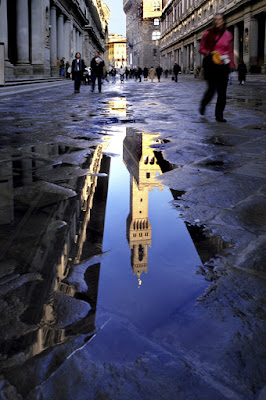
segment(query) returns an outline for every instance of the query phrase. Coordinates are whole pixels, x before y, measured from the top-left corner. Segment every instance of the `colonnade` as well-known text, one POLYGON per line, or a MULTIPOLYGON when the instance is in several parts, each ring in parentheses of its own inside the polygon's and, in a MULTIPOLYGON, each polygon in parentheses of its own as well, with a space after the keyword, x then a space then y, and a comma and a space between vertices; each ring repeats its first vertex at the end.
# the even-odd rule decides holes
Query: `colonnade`
MULTIPOLYGON (((240 60, 243 60, 250 72, 259 73, 259 72, 266 73, 266 21, 264 13, 259 13, 255 15, 249 13, 243 15, 242 19, 238 19, 235 24, 233 20, 230 25, 229 23, 227 29, 233 34, 233 46, 236 65, 238 64, 240 60)), ((181 36, 179 41, 172 36, 168 43, 161 48, 162 64, 163 69, 171 69, 175 61, 180 65, 183 72, 189 73, 202 65, 202 57, 199 53, 200 40, 203 33, 198 34, 191 32, 190 39, 182 40, 181 36), (171 46, 171 42, 176 42, 176 44, 171 46)))
MULTIPOLYGON (((73 16, 73 12, 66 9, 59 0, 0 0, 0 42, 4 43, 5 65, 5 70, 6 80, 10 80, 21 77, 28 78, 53 75, 54 76, 58 75, 58 60, 65 56, 65 61, 71 62, 76 52, 83 52, 85 44, 85 35, 89 36, 89 32, 83 29, 89 22, 84 15, 89 13, 87 12, 83 14, 79 9, 73 16)), ((86 45, 92 47, 91 51, 86 48, 86 54, 92 54, 93 50, 96 45, 92 45, 92 41, 86 40, 86 45)), ((97 31, 94 35, 100 36, 97 31)))

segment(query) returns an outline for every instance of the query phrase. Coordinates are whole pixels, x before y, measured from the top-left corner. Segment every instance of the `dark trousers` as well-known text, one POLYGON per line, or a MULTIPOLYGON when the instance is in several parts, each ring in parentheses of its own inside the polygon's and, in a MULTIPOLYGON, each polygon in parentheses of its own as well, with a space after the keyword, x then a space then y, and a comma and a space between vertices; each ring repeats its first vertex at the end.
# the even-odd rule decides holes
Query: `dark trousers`
POLYGON ((178 73, 174 73, 175 81, 176 82, 178 82, 178 73))
POLYGON ((75 72, 74 70, 73 75, 74 85, 74 89, 75 91, 79 91, 80 89, 81 82, 82 78, 82 73, 80 72, 75 72))
POLYGON ((225 108, 226 102, 226 95, 227 87, 228 83, 229 69, 228 65, 215 65, 212 71, 207 78, 207 82, 208 86, 205 92, 201 101, 201 106, 204 110, 209 103, 212 99, 217 90, 217 100, 216 104, 215 113, 216 118, 223 118, 223 113, 225 108))
POLYGON ((94 91, 95 87, 96 79, 97 77, 98 83, 98 91, 101 92, 101 88, 102 84, 101 81, 101 77, 95 74, 92 74, 92 91, 94 91))

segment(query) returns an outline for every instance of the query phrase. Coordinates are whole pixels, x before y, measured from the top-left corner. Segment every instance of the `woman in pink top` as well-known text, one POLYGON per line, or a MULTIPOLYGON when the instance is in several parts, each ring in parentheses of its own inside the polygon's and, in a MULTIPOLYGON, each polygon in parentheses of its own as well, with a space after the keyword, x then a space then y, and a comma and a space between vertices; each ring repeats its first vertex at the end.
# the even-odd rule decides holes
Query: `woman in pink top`
POLYGON ((218 64, 214 64, 208 72, 208 76, 206 76, 208 87, 201 101, 200 109, 199 111, 201 115, 204 115, 206 107, 213 97, 217 90, 217 101, 215 111, 216 120, 220 122, 226 122, 223 116, 226 103, 226 93, 230 69, 235 67, 233 54, 232 37, 231 33, 226 30, 224 18, 222 14, 215 14, 213 27, 205 32, 202 38, 199 51, 204 55, 206 55, 210 53, 215 54, 215 60, 218 64))

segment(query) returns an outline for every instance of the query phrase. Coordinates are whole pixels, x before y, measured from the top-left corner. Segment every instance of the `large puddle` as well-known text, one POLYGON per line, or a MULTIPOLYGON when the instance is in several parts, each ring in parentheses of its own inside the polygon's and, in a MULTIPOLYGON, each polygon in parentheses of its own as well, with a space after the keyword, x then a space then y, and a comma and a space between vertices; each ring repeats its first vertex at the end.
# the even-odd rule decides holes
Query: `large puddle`
MULTIPOLYGON (((165 330, 174 320, 178 322, 178 340, 189 346, 194 346, 193 329, 197 328, 200 317, 195 308, 197 298, 203 294, 209 284, 199 272, 202 262, 191 236, 193 232, 178 216, 178 212, 171 204, 173 193, 169 188, 163 186, 158 178, 162 173, 158 155, 153 148, 160 143, 160 135, 137 130, 119 124, 110 128, 101 143, 85 141, 78 137, 67 144, 59 143, 38 144, 21 149, 1 161, 1 194, 0 231, 1 251, 0 268, 1 276, 0 287, 2 311, 1 316, 2 325, 0 343, 2 369, 6 378, 25 396, 38 385, 45 381, 67 358, 75 349, 80 348, 92 338, 100 342, 102 351, 112 359, 117 349, 102 339, 100 333, 103 329, 112 336, 110 321, 114 321, 147 338, 154 337, 161 345, 165 330), (23 378, 28 372, 32 375, 30 381, 23 378)), ((125 108, 123 100, 110 104, 110 115, 123 116, 125 108)), ((115 332, 115 342, 124 341, 119 329, 115 332)), ((123 342, 123 352, 132 351, 131 344, 123 342)), ((209 328, 201 325, 201 334, 209 328)), ((205 250, 203 262, 208 260, 205 250)))

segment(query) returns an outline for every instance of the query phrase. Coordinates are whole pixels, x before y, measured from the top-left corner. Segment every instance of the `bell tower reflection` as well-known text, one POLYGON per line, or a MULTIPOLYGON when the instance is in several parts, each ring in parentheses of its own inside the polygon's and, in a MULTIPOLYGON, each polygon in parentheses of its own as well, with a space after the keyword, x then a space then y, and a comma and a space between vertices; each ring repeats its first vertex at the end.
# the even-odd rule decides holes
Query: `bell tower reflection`
POLYGON ((131 128, 127 128, 127 132, 123 144, 123 160, 130 174, 130 212, 127 219, 127 238, 131 251, 131 264, 134 275, 137 275, 139 288, 142 283, 141 278, 142 272, 147 273, 148 269, 148 247, 151 247, 151 232, 152 230, 148 215, 148 211, 149 191, 152 191, 154 187, 158 187, 160 191, 163 190, 163 185, 160 185, 155 176, 161 175, 161 171, 151 146, 162 142, 159 138, 159 134, 144 133, 131 128))

